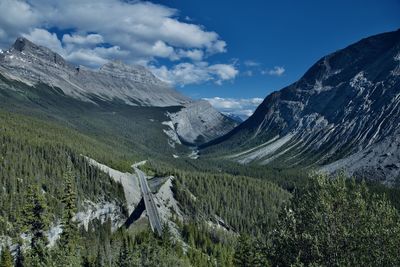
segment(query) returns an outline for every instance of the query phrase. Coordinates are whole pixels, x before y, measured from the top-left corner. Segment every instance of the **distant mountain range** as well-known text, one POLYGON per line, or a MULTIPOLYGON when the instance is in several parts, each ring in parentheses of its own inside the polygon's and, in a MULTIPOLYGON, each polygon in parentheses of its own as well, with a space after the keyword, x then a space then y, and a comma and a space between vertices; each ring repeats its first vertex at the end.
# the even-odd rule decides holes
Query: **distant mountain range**
POLYGON ((352 175, 372 179, 392 185, 400 181, 400 30, 369 37, 320 59, 307 71, 301 79, 289 86, 269 95, 257 109, 251 117, 227 134, 203 146, 203 154, 223 154, 227 157, 243 164, 256 163, 287 168, 296 167, 320 168, 329 173, 343 170, 352 175))
POLYGON ((120 62, 109 62, 96 71, 80 66, 74 66, 65 61, 60 55, 43 46, 39 46, 22 37, 16 40, 12 47, 8 50, 3 52, 0 58, 0 73, 7 78, 23 82, 29 85, 33 85, 40 82, 50 86, 59 88, 67 95, 88 102, 98 99, 105 100, 116 100, 130 105, 147 106, 177 106, 190 102, 190 99, 182 95, 165 83, 156 78, 152 73, 142 66, 132 66, 126 65, 120 62))
MULTIPOLYGON (((169 85, 156 78, 149 70, 142 66, 132 66, 117 62, 109 62, 96 71, 80 66, 74 66, 67 62, 58 54, 45 47, 37 45, 22 37, 17 39, 10 49, 0 52, 0 90, 5 97, 12 99, 4 102, 17 101, 20 106, 29 106, 22 101, 28 102, 36 108, 41 108, 43 112, 47 112, 50 106, 57 111, 56 103, 63 102, 57 106, 61 108, 71 101, 79 109, 102 107, 112 104, 114 113, 117 105, 124 106, 158 108, 157 110, 165 115, 165 121, 159 122, 170 145, 174 147, 175 143, 191 145, 196 145, 207 142, 228 132, 236 126, 236 122, 221 114, 210 105, 202 101, 194 101, 181 94, 169 85), (172 113, 170 107, 176 107, 172 113)), ((63 117, 67 115, 61 112, 57 117, 63 117)), ((144 128, 140 131, 149 131, 144 128)))

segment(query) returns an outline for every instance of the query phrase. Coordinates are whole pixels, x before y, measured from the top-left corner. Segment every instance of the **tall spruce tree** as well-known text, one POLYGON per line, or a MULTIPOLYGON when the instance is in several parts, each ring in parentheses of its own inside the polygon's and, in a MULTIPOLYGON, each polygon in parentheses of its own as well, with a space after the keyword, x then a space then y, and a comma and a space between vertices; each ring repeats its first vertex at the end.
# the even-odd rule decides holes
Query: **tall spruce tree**
POLYGON ((129 246, 128 241, 127 239, 123 237, 122 244, 119 253, 118 257, 117 266, 122 267, 127 267, 131 266, 130 258, 129 246))
POLYGON ((254 263, 253 261, 254 259, 254 252, 252 248, 252 244, 250 239, 249 236, 245 235, 246 234, 241 234, 238 240, 234 256, 234 262, 235 266, 242 267, 252 267, 254 263))
POLYGON ((48 241, 45 232, 48 228, 49 223, 48 221, 48 217, 46 201, 42 191, 41 191, 37 185, 29 186, 26 198, 26 204, 23 211, 23 217, 24 227, 27 231, 27 232, 31 237, 30 244, 30 248, 28 252, 27 257, 28 265, 33 267, 40 266, 49 266, 49 252, 47 247, 48 241))
POLYGON ((168 249, 172 247, 173 243, 172 236, 168 223, 164 223, 163 225, 161 238, 163 246, 168 249))
POLYGON ((68 159, 68 164, 66 172, 64 174, 64 194, 62 200, 62 202, 64 205, 62 223, 62 232, 58 243, 59 249, 56 254, 57 254, 57 262, 63 266, 79 266, 81 262, 78 234, 78 225, 74 218, 77 210, 76 205, 76 193, 74 181, 74 176, 71 165, 68 159))

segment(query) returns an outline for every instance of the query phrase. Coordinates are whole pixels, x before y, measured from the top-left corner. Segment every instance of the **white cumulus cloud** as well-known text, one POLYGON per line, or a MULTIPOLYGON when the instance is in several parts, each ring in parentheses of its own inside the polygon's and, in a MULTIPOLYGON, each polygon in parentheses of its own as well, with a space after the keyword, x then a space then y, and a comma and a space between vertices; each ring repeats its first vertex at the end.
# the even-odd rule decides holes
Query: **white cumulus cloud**
POLYGON ((55 33, 51 33, 46 30, 42 29, 35 28, 28 34, 22 34, 23 36, 36 44, 44 46, 64 56, 65 56, 65 52, 60 41, 55 33))
POLYGON ((150 65, 163 60, 169 60, 169 67, 163 66, 157 68, 158 75, 176 84, 198 83, 212 80, 218 83, 234 79, 238 72, 234 65, 228 64, 213 64, 206 62, 213 55, 217 53, 223 53, 227 51, 227 43, 214 31, 210 30, 190 19, 181 18, 179 10, 163 5, 145 1, 103 0, 73 0, 65 1, 43 0, 0 0, 0 8, 3 12, 0 17, 0 48, 7 49, 18 36, 23 36, 36 43, 47 47, 59 53, 74 64, 80 64, 95 68, 99 67, 109 60, 122 60, 129 64, 138 63, 145 65, 150 65), (53 31, 48 29, 55 29, 65 34, 59 39, 53 31))
POLYGON ((284 74, 285 70, 285 68, 280 66, 275 66, 273 69, 269 70, 263 70, 261 73, 265 75, 278 76, 282 76, 284 74))
POLYGON ((215 97, 211 98, 203 98, 206 100, 214 107, 218 110, 225 114, 231 114, 236 115, 244 119, 252 115, 255 109, 262 103, 263 99, 261 98, 241 98, 237 99, 235 98, 230 98, 215 97))
POLYGON ((73 44, 85 46, 96 45, 104 42, 104 41, 103 37, 99 34, 89 34, 85 35, 73 34, 64 34, 62 40, 63 43, 68 44, 73 44))
POLYGON ((239 72, 233 64, 219 64, 209 65, 207 62, 201 61, 200 62, 188 63, 189 62, 180 63, 176 65, 169 69, 165 66, 157 67, 150 65, 150 68, 156 76, 165 81, 174 85, 183 86, 191 84, 198 84, 207 81, 213 81, 217 84, 220 84, 225 81, 232 80, 237 76, 239 72))

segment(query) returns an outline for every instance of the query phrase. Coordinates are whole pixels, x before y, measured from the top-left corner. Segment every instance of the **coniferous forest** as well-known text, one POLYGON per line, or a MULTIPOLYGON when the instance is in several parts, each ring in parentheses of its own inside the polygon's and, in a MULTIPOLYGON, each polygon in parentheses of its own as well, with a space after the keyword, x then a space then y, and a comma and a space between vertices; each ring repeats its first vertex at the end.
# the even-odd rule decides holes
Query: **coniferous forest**
POLYGON ((113 201, 124 216, 128 216, 123 188, 105 173, 89 163, 83 155, 100 155, 106 164, 118 166, 118 151, 103 152, 107 147, 78 132, 25 116, 1 112, 1 193, 0 236, 8 238, 2 239, 1 266, 286 266, 299 264, 336 266, 351 265, 367 265, 372 262, 381 266, 395 266, 399 264, 400 221, 396 189, 386 189, 378 185, 347 179, 342 176, 332 179, 319 175, 308 175, 301 171, 280 171, 273 169, 231 167, 231 163, 220 161, 213 163, 207 159, 189 163, 182 161, 174 166, 169 161, 151 160, 140 169, 156 177, 174 176, 173 185, 174 197, 185 212, 185 219, 174 217, 179 233, 179 240, 168 226, 164 227, 162 236, 157 236, 146 227, 141 229, 125 228, 113 229, 111 219, 104 221, 95 218, 85 227, 74 219, 77 212, 83 209, 86 201, 113 201), (50 242, 49 230, 57 226, 63 230, 58 239, 50 242), (279 183, 279 176, 289 178, 279 183), (211 226, 219 221, 219 227, 211 226))
POLYGON ((362 3, 311 1, 292 2, 278 1, 179 1, 103 0, 56 1, 40 0, 0 0, 0 267, 209 267, 400 266, 400 55, 399 4, 395 1, 366 1, 362 3))

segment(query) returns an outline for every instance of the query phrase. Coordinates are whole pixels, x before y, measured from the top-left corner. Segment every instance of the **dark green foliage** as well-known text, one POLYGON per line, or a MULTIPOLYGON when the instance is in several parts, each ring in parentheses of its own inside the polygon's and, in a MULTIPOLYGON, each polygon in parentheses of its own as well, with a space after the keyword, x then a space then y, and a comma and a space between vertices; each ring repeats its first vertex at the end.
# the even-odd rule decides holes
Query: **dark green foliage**
POLYGON ((117 266, 123 267, 127 267, 131 266, 131 257, 128 245, 128 242, 126 238, 123 238, 122 243, 122 245, 120 249, 117 264, 117 266))
POLYGON ((162 240, 162 245, 167 248, 171 248, 173 244, 172 241, 173 243, 172 237, 173 239, 168 223, 163 224, 161 240, 162 240))
POLYGON ((0 267, 13 267, 14 265, 12 256, 8 246, 4 246, 1 250, 0 261, 0 267))
POLYGON ((68 145, 76 142, 77 145, 84 144, 86 139, 69 130, 58 128, 50 124, 40 122, 20 116, 15 116, 0 112, 0 187, 6 189, 0 196, 0 235, 6 235, 16 238, 21 231, 19 222, 23 217, 22 212, 27 200, 24 196, 29 187, 38 187, 43 194, 44 201, 48 207, 49 221, 55 222, 62 217, 63 205, 62 200, 64 180, 63 176, 67 171, 67 165, 71 163, 71 171, 73 173, 78 209, 84 200, 90 200, 95 202, 99 199, 112 200, 120 204, 122 209, 125 199, 121 185, 115 182, 107 175, 89 164, 85 158, 68 145))
MULTIPOLYGON (((270 262, 277 266, 302 265, 399 266, 399 214, 384 198, 373 196, 364 185, 344 182, 343 177, 332 182, 322 177, 311 180, 310 186, 305 186, 308 179, 305 171, 250 165, 243 166, 230 161, 204 155, 198 160, 171 157, 172 153, 189 153, 184 147, 177 146, 177 151, 169 147, 162 122, 167 120, 166 111, 179 111, 180 107, 159 108, 132 107, 117 103, 105 103, 97 99, 99 105, 79 102, 64 95, 58 90, 40 84, 30 89, 18 82, 11 82, 16 91, 0 88, 1 109, 12 112, 0 111, 0 190, 0 234, 17 239, 24 230, 31 236, 31 247, 26 250, 26 260, 18 246, 15 266, 234 266, 268 266, 270 262), (121 229, 111 233, 111 221, 92 220, 87 230, 79 227, 72 218, 85 200, 97 200, 113 201, 124 211, 125 198, 121 185, 98 169, 90 165, 84 155, 122 171, 131 171, 130 164, 151 157, 150 163, 142 167, 148 172, 161 176, 174 175, 173 191, 185 215, 185 223, 175 219, 183 241, 187 244, 184 252, 182 242, 177 240, 168 226, 164 227, 163 236, 159 238, 149 231, 131 233, 121 229), (49 253, 44 233, 49 224, 62 222, 63 234, 49 253), (278 213, 291 199, 290 192, 296 192, 293 201, 278 220, 278 213), (241 234, 236 243, 237 232, 241 234)), ((372 191, 381 195, 386 194, 399 207, 398 189, 388 189, 378 185, 371 185, 372 191)), ((0 75, 0 87, 9 82, 0 75)))
POLYGON ((78 231, 78 225, 74 217, 77 211, 76 204, 76 197, 74 181, 75 180, 72 172, 71 163, 68 161, 67 171, 64 175, 64 195, 62 199, 63 206, 62 228, 62 232, 60 238, 58 242, 59 249, 55 251, 55 256, 57 264, 64 266, 69 266, 73 267, 76 266, 80 266, 81 260, 78 231))
POLYGON ((9 80, 0 74, 0 95, 1 109, 15 113, 27 115, 48 122, 53 125, 68 125, 69 131, 84 136, 90 143, 75 144, 74 146, 79 152, 120 170, 129 171, 132 163, 144 157, 170 157, 171 153, 187 152, 187 148, 183 146, 177 146, 174 150, 168 143, 168 136, 162 131, 168 127, 161 123, 168 120, 166 113, 179 111, 183 107, 148 107, 132 106, 116 101, 107 101, 94 97, 93 100, 96 104, 81 101, 63 94, 59 88, 53 88, 43 84, 36 84, 33 88, 20 82, 9 80))
POLYGON ((184 241, 189 245, 190 249, 187 254, 188 257, 193 266, 210 266, 217 262, 217 266, 232 266, 233 250, 233 244, 234 238, 231 233, 228 233, 223 230, 219 230, 211 228, 203 223, 190 222, 186 224, 181 225, 181 235, 184 241))
POLYGON ((162 176, 173 175, 177 178, 173 180, 175 198, 182 204, 186 212, 190 213, 194 218, 201 219, 207 218, 213 221, 219 220, 215 215, 219 216, 224 221, 226 227, 230 227, 239 232, 247 232, 257 236, 262 236, 272 228, 276 221, 282 205, 289 200, 290 194, 273 183, 249 177, 232 175, 225 173, 213 173, 193 171, 184 171, 166 166, 152 161, 147 167, 152 169, 162 176))
POLYGON ((282 266, 287 266, 300 263, 307 266, 400 266, 400 220, 398 212, 384 197, 379 197, 370 193, 365 184, 357 184, 354 180, 349 182, 342 176, 335 179, 329 179, 324 176, 318 176, 311 179, 309 187, 306 191, 296 192, 290 206, 283 213, 276 228, 271 237, 271 257, 273 265, 282 266))
POLYGON ((45 232, 48 228, 49 223, 47 206, 45 202, 44 193, 40 190, 38 186, 30 186, 27 193, 26 198, 26 204, 23 211, 23 226, 27 234, 31 237, 30 244, 30 248, 28 252, 28 261, 31 266, 45 266, 49 264, 49 252, 47 247, 48 241, 45 232))
POLYGON ((255 266, 254 244, 253 244, 250 239, 251 238, 246 235, 241 235, 238 240, 237 243, 235 250, 234 259, 235 266, 246 267, 250 267, 255 266))

